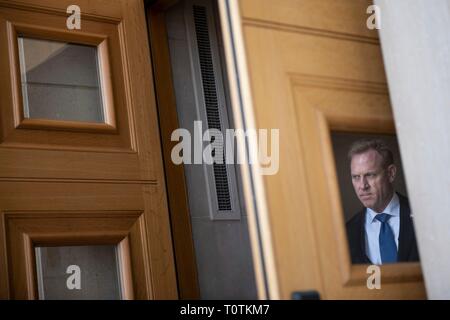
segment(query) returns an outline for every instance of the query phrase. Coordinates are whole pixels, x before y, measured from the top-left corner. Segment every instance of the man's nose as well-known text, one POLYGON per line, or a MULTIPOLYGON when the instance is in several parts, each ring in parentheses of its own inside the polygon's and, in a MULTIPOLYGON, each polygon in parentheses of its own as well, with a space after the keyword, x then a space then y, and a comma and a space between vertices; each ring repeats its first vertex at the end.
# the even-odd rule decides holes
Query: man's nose
POLYGON ((361 183, 360 187, 362 190, 366 190, 370 187, 368 183, 368 180, 365 178, 364 177, 361 181, 361 183))

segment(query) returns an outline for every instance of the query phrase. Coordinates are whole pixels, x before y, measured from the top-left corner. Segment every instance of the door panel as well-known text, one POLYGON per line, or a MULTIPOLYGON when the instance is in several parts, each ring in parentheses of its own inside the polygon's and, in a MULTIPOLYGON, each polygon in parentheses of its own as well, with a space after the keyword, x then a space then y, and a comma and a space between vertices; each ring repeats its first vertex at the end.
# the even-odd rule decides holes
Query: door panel
POLYGON ((264 237, 269 237, 273 248, 276 283, 270 284, 277 291, 274 295, 288 300, 295 291, 317 290, 324 299, 391 298, 425 298, 425 293, 419 263, 405 263, 381 267, 381 290, 367 289, 367 265, 352 265, 350 261, 330 135, 330 131, 393 134, 395 130, 378 36, 376 31, 366 29, 366 9, 372 3, 366 0, 322 1, 307 0, 297 1, 285 0, 276 2, 245 0, 240 3, 242 28, 252 93, 255 120, 257 128, 280 128, 280 162, 278 174, 263 177, 271 236, 265 232, 264 237))
POLYGON ((314 1, 308 0, 285 0, 280 4, 273 1, 245 0, 241 2, 241 9, 246 21, 252 20, 253 23, 261 23, 262 26, 266 25, 270 28, 278 28, 289 27, 293 29, 300 28, 314 34, 319 35, 321 31, 325 31, 324 34, 331 32, 349 36, 353 35, 357 38, 367 37, 372 40, 377 37, 377 33, 365 27, 365 13, 367 8, 370 3, 365 0, 345 0, 341 1, 329 0, 314 1))
POLYGON ((38 297, 37 274, 34 248, 38 246, 83 246, 112 245, 119 251, 120 260, 121 293, 123 298, 160 299, 177 297, 174 266, 157 119, 143 1, 134 0, 94 1, 0 1, 0 75, 3 80, 0 97, 0 225, 0 298, 33 299, 38 297), (20 52, 18 37, 37 39, 41 43, 29 58, 32 68, 26 74, 34 87, 39 86, 38 98, 34 100, 40 108, 48 108, 38 117, 30 117, 24 112, 20 52), (44 115, 53 113, 49 106, 72 112, 70 108, 79 106, 78 113, 89 109, 89 99, 81 93, 93 90, 100 91, 103 119, 96 120, 81 114, 81 118, 44 115), (81 8, 81 30, 68 30, 66 26, 66 7, 76 4, 81 8), (70 53, 61 43, 92 47, 95 52, 89 63, 80 59, 80 53, 70 53), (94 69, 92 59, 96 59, 100 85, 98 89, 84 75, 94 69), (80 70, 88 64, 89 70, 80 70))

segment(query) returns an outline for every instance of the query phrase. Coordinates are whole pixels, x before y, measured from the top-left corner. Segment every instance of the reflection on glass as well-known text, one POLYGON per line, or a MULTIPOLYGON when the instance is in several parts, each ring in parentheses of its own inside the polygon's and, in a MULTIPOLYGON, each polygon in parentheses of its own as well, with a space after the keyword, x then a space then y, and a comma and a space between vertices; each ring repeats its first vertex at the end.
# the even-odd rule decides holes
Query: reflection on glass
POLYGON ((411 213, 407 196, 405 182, 402 170, 400 155, 396 137, 392 135, 377 135, 345 133, 331 133, 341 197, 345 219, 351 259, 353 263, 362 264, 384 264, 419 260, 411 213))
POLYGON ((25 118, 97 122, 104 122, 104 118, 101 94, 97 48, 92 46, 29 38, 23 37, 18 37, 18 42, 24 113, 25 118))
POLYGON ((120 272, 119 262, 116 246, 110 245, 102 245, 98 246, 72 246, 50 247, 35 247, 37 277, 38 283, 39 299, 44 300, 86 300, 90 299, 107 300, 116 300, 121 299, 120 272))

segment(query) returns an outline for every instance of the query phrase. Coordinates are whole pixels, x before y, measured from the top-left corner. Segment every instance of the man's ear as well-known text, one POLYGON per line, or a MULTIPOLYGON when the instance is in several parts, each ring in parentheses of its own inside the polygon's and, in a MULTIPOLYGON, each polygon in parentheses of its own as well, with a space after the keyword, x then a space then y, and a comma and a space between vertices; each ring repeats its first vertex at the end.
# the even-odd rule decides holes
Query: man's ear
POLYGON ((393 183, 395 179, 397 170, 396 166, 393 164, 392 164, 388 166, 387 171, 390 184, 391 183, 393 183))

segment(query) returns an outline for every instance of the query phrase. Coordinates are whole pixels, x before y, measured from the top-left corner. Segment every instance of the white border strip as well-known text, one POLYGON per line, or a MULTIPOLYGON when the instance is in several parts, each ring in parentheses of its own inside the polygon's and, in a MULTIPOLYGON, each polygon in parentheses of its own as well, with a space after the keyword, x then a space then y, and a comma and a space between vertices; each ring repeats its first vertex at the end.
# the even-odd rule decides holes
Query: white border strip
POLYGON ((37 275, 38 295, 38 299, 41 300, 45 300, 44 280, 43 280, 42 259, 42 248, 40 247, 35 247, 36 270, 37 275))
MULTIPOLYGON (((280 299, 279 288, 275 264, 269 220, 268 209, 265 194, 264 183, 259 165, 251 165, 247 163, 240 165, 247 213, 249 220, 249 227, 258 295, 260 299, 280 299)), ((230 92, 235 128, 245 130, 256 129, 253 104, 251 94, 241 23, 241 18, 239 10, 239 4, 237 0, 218 0, 228 76, 230 84, 230 92)), ((258 139, 249 135, 246 142, 245 137, 237 137, 238 154, 242 155, 246 154, 248 159, 258 159, 258 139)))

